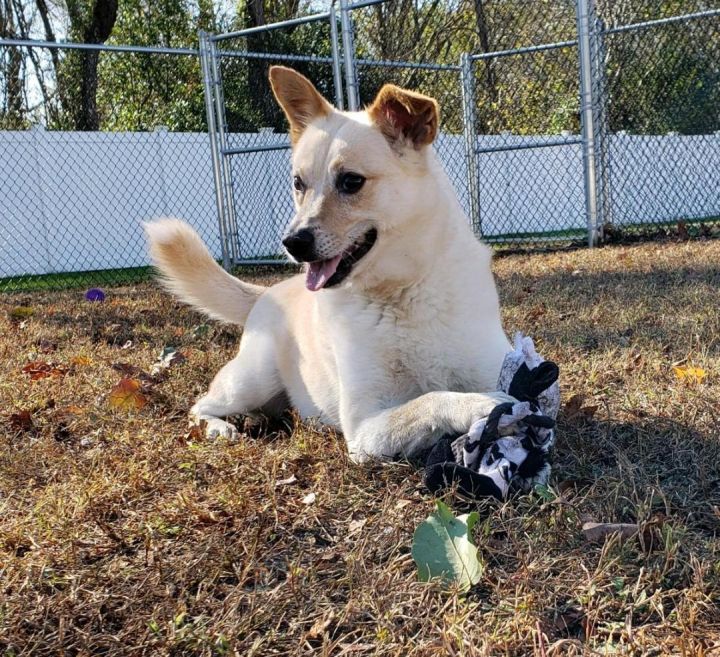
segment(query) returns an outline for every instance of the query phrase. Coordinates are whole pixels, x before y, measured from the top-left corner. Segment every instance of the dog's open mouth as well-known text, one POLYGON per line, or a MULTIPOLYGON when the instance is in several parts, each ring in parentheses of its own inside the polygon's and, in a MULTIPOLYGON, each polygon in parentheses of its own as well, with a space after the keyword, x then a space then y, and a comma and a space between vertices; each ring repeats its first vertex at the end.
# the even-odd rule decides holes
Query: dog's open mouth
POLYGON ((376 241, 377 237, 377 229, 371 228, 348 248, 333 258, 325 260, 310 262, 306 276, 306 287, 311 291, 317 291, 321 289, 336 286, 342 282, 349 275, 356 263, 362 259, 370 250, 376 241))

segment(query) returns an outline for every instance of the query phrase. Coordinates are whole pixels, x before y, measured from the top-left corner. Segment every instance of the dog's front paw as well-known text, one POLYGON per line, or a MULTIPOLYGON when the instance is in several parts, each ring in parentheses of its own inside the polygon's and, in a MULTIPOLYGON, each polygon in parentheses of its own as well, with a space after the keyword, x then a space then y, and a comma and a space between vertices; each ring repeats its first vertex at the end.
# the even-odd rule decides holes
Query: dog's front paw
POLYGON ((211 417, 201 417, 193 416, 190 421, 190 426, 198 426, 204 433, 207 438, 213 440, 222 439, 226 439, 233 442, 237 441, 239 434, 238 429, 231 423, 219 418, 211 417))
MULTIPOLYGON (((487 393, 471 394, 469 398, 470 404, 464 408, 469 412, 470 417, 466 418, 472 423, 478 420, 487 417, 498 405, 509 403, 513 404, 517 402, 515 398, 502 391, 495 391, 487 393)), ((461 429, 466 432, 469 424, 461 429)))
POLYGON ((205 431, 206 438, 213 439, 224 438, 233 442, 238 439, 238 429, 231 423, 218 418, 212 418, 204 421, 206 422, 205 431))

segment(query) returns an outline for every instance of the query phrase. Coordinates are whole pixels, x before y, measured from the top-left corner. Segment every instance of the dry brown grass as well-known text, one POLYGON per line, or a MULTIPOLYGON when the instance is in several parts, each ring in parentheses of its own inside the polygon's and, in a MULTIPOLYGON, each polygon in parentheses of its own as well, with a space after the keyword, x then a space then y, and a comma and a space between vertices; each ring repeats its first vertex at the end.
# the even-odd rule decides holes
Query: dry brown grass
POLYGON ((559 362, 564 398, 580 393, 598 409, 594 417, 561 415, 552 496, 527 496, 487 509, 477 537, 486 566, 484 578, 466 597, 445 593, 438 586, 418 583, 409 552, 414 527, 433 509, 416 466, 404 463, 358 467, 347 462, 341 439, 308 426, 255 427, 239 444, 210 443, 186 432, 186 410, 236 348, 239 330, 213 325, 202 335, 203 319, 149 286, 111 290, 104 304, 90 304, 76 291, 0 298, 0 518, 0 645, 7 655, 454 655, 709 654, 720 654, 720 441, 717 416, 720 405, 720 242, 685 244, 655 244, 498 259, 496 267, 508 330, 521 329, 534 336, 542 354, 559 362), (135 413, 111 409, 106 397, 121 375, 110 366, 121 361, 148 369, 164 344, 180 347, 189 358, 154 389, 149 405, 135 413), (649 541, 586 543, 580 528, 584 520, 649 523, 649 541), (77 356, 87 356, 64 375, 33 381, 21 370, 28 361, 40 359, 70 366, 77 356), (682 383, 671 368, 689 362, 708 371, 703 383, 682 383), (11 321, 7 314, 17 305, 32 305, 36 313, 26 321, 11 321), (31 410, 32 427, 10 417, 21 410, 31 410), (315 504, 301 503, 307 493, 316 492, 315 504), (276 486, 294 474, 296 483, 276 486))

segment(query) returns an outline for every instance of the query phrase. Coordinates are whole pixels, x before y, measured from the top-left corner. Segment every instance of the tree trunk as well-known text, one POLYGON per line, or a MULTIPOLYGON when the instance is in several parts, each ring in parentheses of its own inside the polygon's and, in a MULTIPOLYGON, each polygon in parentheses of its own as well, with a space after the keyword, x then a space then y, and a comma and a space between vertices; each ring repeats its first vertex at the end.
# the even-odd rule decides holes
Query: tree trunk
MULTIPOLYGON (((265 60, 257 60, 249 59, 248 64, 248 83, 252 98, 252 106, 257 119, 261 124, 254 128, 274 126, 277 114, 268 79, 269 62, 265 60)), ((265 9, 263 0, 248 0, 247 5, 250 27, 259 27, 267 24, 265 9)), ((258 52, 268 52, 269 33, 260 33, 247 37, 247 47, 249 51, 258 52)))
MULTIPOLYGON (((485 12, 484 0, 473 0, 476 28, 479 40, 481 53, 487 53, 492 51, 489 29, 485 12)), ((490 104, 496 103, 499 97, 495 72, 495 59, 488 59, 483 61, 481 65, 484 67, 484 83, 485 93, 490 104)), ((482 112, 479 112, 479 128, 481 132, 485 133, 489 132, 490 127, 486 118, 482 116, 482 112)))
MULTIPOLYGON (((100 119, 97 106, 98 67, 99 51, 84 50, 79 52, 79 63, 78 70, 79 76, 77 94, 74 102, 73 121, 75 130, 88 131, 97 131, 100 126, 100 119)), ((91 44, 102 44, 109 38, 117 18, 118 5, 117 0, 94 0, 91 17, 81 17, 77 6, 71 8, 71 3, 67 3, 73 32, 80 33, 84 42, 91 44)), ((68 97, 75 95, 68 90, 68 97)))
MULTIPOLYGON (((19 48, 8 48, 7 66, 5 71, 6 81, 6 111, 13 124, 22 122, 23 114, 22 54, 19 48)), ((0 37, 17 38, 13 12, 9 1, 4 1, 2 5, 2 12, 0 16, 0 37)))

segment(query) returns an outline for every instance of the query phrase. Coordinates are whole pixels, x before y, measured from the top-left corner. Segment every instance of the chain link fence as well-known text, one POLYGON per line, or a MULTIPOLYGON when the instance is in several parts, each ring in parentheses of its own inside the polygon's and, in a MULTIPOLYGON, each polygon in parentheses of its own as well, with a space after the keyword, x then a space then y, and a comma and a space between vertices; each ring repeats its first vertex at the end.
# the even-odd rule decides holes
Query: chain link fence
POLYGON ((162 215, 184 216, 219 254, 213 174, 204 113, 204 97, 196 51, 188 50, 98 47, 71 48, 56 44, 49 47, 18 45, 1 46, 3 111, 0 115, 0 250, 0 291, 27 290, 77 285, 94 286, 138 281, 150 274, 141 222, 162 215), (95 64, 95 94, 82 87, 74 69, 95 64), (27 69, 12 77, 8 63, 17 62, 27 69), (16 111, 19 95, 27 112, 16 111))
POLYGON ((81 46, 0 39, 0 153, 0 250, 0 291, 129 282, 149 275, 141 222, 163 214, 181 216, 195 226, 224 266, 285 262, 279 239, 292 214, 289 149, 284 119, 271 94, 266 72, 272 64, 290 65, 310 77, 326 97, 345 109, 367 105, 386 81, 437 97, 442 107, 441 134, 435 147, 478 235, 500 248, 565 245, 673 233, 683 237, 715 235, 720 224, 720 6, 698 0, 658 4, 650 0, 527 3, 522 0, 391 0, 362 0, 350 6, 343 0, 326 11, 278 24, 218 35, 200 34, 198 49, 81 46), (98 70, 94 80, 77 73, 89 66, 98 70))

